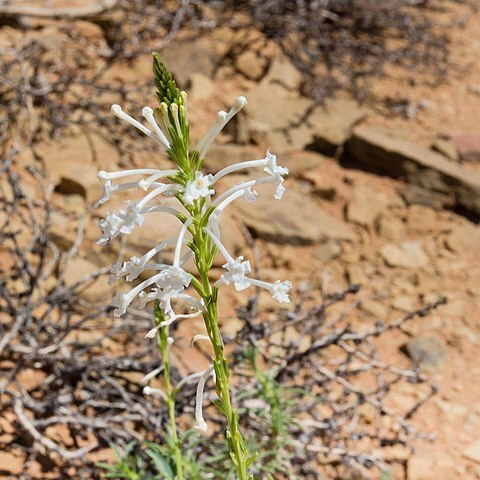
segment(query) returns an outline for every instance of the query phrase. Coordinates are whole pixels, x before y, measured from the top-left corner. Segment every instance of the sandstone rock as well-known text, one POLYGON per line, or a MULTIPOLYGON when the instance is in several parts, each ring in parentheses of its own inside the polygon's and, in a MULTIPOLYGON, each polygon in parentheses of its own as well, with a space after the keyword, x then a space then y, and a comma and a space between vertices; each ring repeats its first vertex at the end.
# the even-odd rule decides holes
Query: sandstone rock
POLYGON ((361 303, 361 309, 376 318, 383 320, 387 317, 388 313, 388 308, 383 304, 377 301, 370 299, 364 299, 361 303))
POLYGON ((463 455, 470 460, 471 460, 477 463, 480 463, 480 440, 478 440, 471 444, 463 451, 463 455))
POLYGON ((0 471, 2 474, 9 475, 4 478, 17 478, 22 472, 26 458, 21 452, 19 448, 18 451, 10 451, 12 452, 2 451, 0 453, 0 471))
POLYGON ((91 157, 91 153, 90 146, 85 136, 69 137, 57 143, 48 143, 42 144, 37 147, 37 152, 44 161, 49 175, 55 186, 56 191, 63 194, 74 194, 82 196, 87 202, 92 203, 98 199, 102 193, 102 186, 97 177, 98 169, 88 161, 91 157))
POLYGON ((474 213, 480 214, 480 175, 461 166, 449 161, 442 156, 420 145, 412 143, 407 140, 392 136, 384 132, 371 127, 359 126, 354 129, 353 134, 347 145, 348 154, 354 159, 363 164, 388 174, 396 178, 400 178, 412 184, 436 192, 453 195, 456 205, 461 206, 474 213))
POLYGON ((354 101, 338 99, 327 99, 323 106, 316 108, 308 118, 307 122, 312 129, 313 140, 308 147, 326 155, 335 155, 339 147, 343 146, 350 136, 355 126, 363 120, 366 115, 366 110, 354 101))
POLYGON ((434 337, 430 336, 422 336, 409 341, 405 346, 405 350, 415 365, 419 366, 423 369, 435 372, 442 366, 448 356, 448 349, 434 337))
POLYGON ((53 211, 50 218, 51 223, 49 233, 49 238, 61 251, 68 251, 73 245, 77 237, 76 222, 72 222, 72 218, 70 216, 64 215, 56 211, 53 211))
POLYGON ((480 160, 480 135, 477 133, 456 133, 447 136, 451 142, 457 150, 461 160, 479 162, 480 160))
POLYGON ((405 312, 410 312, 414 310, 414 303, 410 296, 404 295, 400 295, 396 297, 395 297, 392 302, 392 307, 398 310, 405 312))
POLYGON ((169 69, 172 73, 180 88, 185 88, 189 79, 194 74, 202 74, 209 78, 212 78, 216 62, 215 56, 209 43, 205 39, 197 38, 195 40, 175 41, 162 51, 162 57, 169 69))
POLYGON ((350 284, 354 284, 363 285, 368 283, 368 277, 366 274, 365 270, 362 266, 355 264, 346 266, 346 275, 348 280, 350 284))
POLYGON ((425 233, 433 230, 436 224, 437 219, 437 215, 435 211, 431 208, 425 206, 417 205, 412 205, 407 212, 407 223, 409 230, 418 233, 425 233))
MULTIPOLYGON (((103 275, 90 282, 86 288, 79 290, 81 296, 87 300, 94 303, 99 301, 108 302, 113 296, 112 287, 107 284, 107 276, 103 275)), ((93 263, 83 258, 78 257, 69 261, 64 272, 64 280, 67 285, 73 284, 83 277, 98 271, 98 267, 93 263)))
POLYGON ((380 217, 377 225, 377 229, 380 236, 386 240, 396 243, 401 241, 405 239, 406 233, 406 228, 405 224, 402 219, 395 215, 391 214, 385 214, 380 217))
POLYGON ((237 203, 236 208, 240 213, 239 218, 259 237, 276 243, 295 244, 310 244, 330 240, 347 240, 354 241, 355 235, 349 226, 335 219, 325 212, 312 200, 295 190, 287 189, 284 198, 279 202, 266 193, 258 198, 255 203, 249 204, 245 202, 237 203))
POLYGON ((214 94, 216 89, 215 85, 211 79, 205 75, 201 73, 193 73, 189 79, 189 86, 188 93, 190 97, 196 100, 203 100, 211 98, 214 94))
POLYGON ((464 224, 453 229, 446 239, 446 244, 449 249, 454 252, 460 254, 471 252, 480 249, 480 229, 471 224, 464 224))
POLYGON ((455 462, 445 454, 435 454, 435 452, 429 451, 414 454, 408 461, 407 468, 407 476, 408 480, 432 480, 432 478, 442 478, 442 480, 458 480, 458 479, 455 469, 455 462))
POLYGON ((442 138, 438 138, 431 144, 431 149, 436 151, 440 153, 449 159, 455 162, 459 162, 459 155, 455 145, 452 141, 442 138))
MULTIPOLYGON (((204 163, 204 169, 209 173, 215 173, 225 167, 239 162, 256 159, 262 159, 265 155, 265 150, 262 148, 232 144, 230 143, 226 144, 214 143, 209 150, 204 163)), ((248 171, 239 171, 240 174, 246 173, 247 175, 248 171)), ((282 166, 284 164, 279 161, 282 166)))
POLYGON ((267 84, 272 83, 276 83, 281 85, 289 90, 297 90, 302 82, 302 76, 296 67, 295 68, 287 57, 273 59, 266 75, 262 81, 267 84))
POLYGON ((328 241, 320 245, 319 245, 314 254, 316 258, 325 263, 326 263, 333 259, 338 257, 341 251, 340 245, 335 241, 328 241))
POLYGON ((420 243, 406 241, 399 244, 387 244, 380 248, 380 253, 381 255, 389 266, 394 267, 399 267, 409 269, 417 269, 425 267, 428 263, 428 258, 423 248, 420 243))
POLYGON ((306 147, 330 155, 335 153, 337 148, 347 140, 353 128, 365 115, 365 110, 358 106, 355 102, 337 99, 333 100, 327 100, 323 106, 315 107, 312 101, 284 88, 280 84, 262 82, 247 94, 249 105, 246 111, 251 119, 269 127, 267 134, 267 143, 278 152, 301 151, 306 147))
POLYGON ((430 207, 437 211, 445 208, 455 206, 455 199, 453 194, 446 194, 435 192, 413 185, 406 184, 401 190, 400 194, 407 204, 408 205, 421 205, 430 207))
POLYGON ((268 64, 268 59, 258 54, 260 53, 251 50, 246 50, 236 57, 234 62, 235 66, 240 73, 244 75, 248 79, 257 81, 262 78, 267 68, 268 64))
POLYGON ((377 217, 386 206, 388 202, 388 198, 384 195, 376 192, 367 186, 360 186, 355 188, 352 196, 347 206, 346 215, 349 221, 368 227, 372 226, 377 217))
POLYGON ((246 109, 249 118, 269 127, 265 146, 272 146, 275 152, 299 151, 303 150, 304 146, 311 142, 312 138, 310 130, 301 119, 312 104, 311 101, 285 89, 281 85, 260 83, 246 95, 249 103, 246 109))

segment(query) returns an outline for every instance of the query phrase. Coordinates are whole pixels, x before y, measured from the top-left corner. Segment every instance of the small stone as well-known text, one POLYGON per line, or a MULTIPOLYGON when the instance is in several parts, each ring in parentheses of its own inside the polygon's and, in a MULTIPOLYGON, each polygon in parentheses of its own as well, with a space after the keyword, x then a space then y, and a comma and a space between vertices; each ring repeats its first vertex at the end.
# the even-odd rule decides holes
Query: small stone
POLYGON ((316 248, 314 255, 318 259, 324 263, 326 263, 333 259, 338 257, 341 251, 341 248, 338 242, 332 241, 327 241, 316 248))
POLYGON ((387 244, 380 248, 380 253, 381 255, 389 266, 394 267, 399 267, 409 269, 419 269, 427 266, 428 262, 428 258, 423 248, 420 243, 407 241, 400 244, 387 244))
POLYGON ((407 205, 421 205, 426 206, 438 211, 448 207, 454 206, 455 202, 453 195, 449 194, 436 192, 417 186, 407 184, 401 189, 400 193, 407 205))
POLYGON ((347 206, 346 215, 348 220, 355 223, 368 227, 371 227, 377 217, 387 205, 388 199, 385 195, 372 191, 372 189, 366 186, 360 186, 355 189, 351 198, 347 206))
POLYGON ((380 302, 374 300, 368 299, 364 299, 361 303, 361 309, 376 318, 383 320, 387 317, 388 313, 388 308, 380 302))
POLYGON ((380 236, 386 240, 397 243, 405 239, 406 233, 406 228, 405 224, 402 219, 397 216, 390 214, 386 215, 382 215, 379 219, 377 228, 380 236))
POLYGON ((459 155, 455 145, 452 141, 445 139, 441 138, 437 138, 431 145, 432 150, 439 152, 447 158, 455 162, 459 162, 459 155))
POLYGON ((433 230, 437 222, 437 216, 436 212, 432 208, 420 205, 413 205, 408 208, 407 215, 407 224, 409 229, 414 232, 419 233, 424 233, 429 232, 433 230))
POLYGON ((409 341, 405 346, 406 351, 414 364, 425 370, 428 370, 434 372, 438 371, 445 361, 448 356, 448 349, 434 337, 430 336, 422 336, 409 341))
POLYGON ((464 224, 458 227, 454 227, 453 231, 448 236, 446 239, 446 246, 453 252, 460 254, 472 252, 478 249, 480 245, 480 229, 471 224, 464 224))
POLYGON ((354 284, 363 285, 368 283, 368 276, 367 276, 364 268, 356 264, 352 264, 347 266, 346 271, 346 275, 348 280, 350 284, 354 284))
POLYGON ((471 460, 477 463, 480 463, 480 439, 471 444, 463 451, 463 455, 470 460, 471 460))
POLYGON ((265 73, 266 69, 268 65, 268 59, 251 50, 247 50, 236 57, 235 62, 235 66, 239 72, 247 78, 251 80, 257 81, 261 79, 265 73))
POLYGON ((414 304, 413 300, 409 297, 405 295, 400 295, 396 297, 395 297, 392 302, 392 307, 398 310, 405 312, 412 312, 414 309, 414 304))

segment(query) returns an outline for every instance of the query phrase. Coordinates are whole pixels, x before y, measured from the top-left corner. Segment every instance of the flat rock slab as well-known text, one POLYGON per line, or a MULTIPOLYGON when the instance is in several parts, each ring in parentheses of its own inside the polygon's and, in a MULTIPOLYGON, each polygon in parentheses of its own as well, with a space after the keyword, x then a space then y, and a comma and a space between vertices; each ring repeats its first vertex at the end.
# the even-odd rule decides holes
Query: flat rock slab
POLYGON ((354 129, 352 137, 347 143, 347 151, 351 158, 367 166, 381 171, 396 178, 400 178, 411 184, 432 191, 454 196, 454 203, 476 214, 480 214, 480 175, 448 160, 443 156, 434 152, 427 148, 404 139, 396 137, 375 128, 361 125, 354 129))
POLYGON ((393 267, 397 267, 414 270, 426 267, 428 263, 428 258, 421 244, 414 242, 405 241, 399 244, 387 244, 380 248, 380 253, 381 255, 389 266, 393 267))
POLYGON ((412 360, 414 364, 422 368, 433 372, 438 371, 445 361, 448 355, 448 351, 442 343, 434 337, 430 336, 425 336, 423 337, 419 337, 409 341, 405 346, 405 348, 409 356, 412 360))
POLYGON ((336 99, 326 101, 324 105, 318 107, 310 100, 284 88, 280 84, 264 82, 246 94, 249 103, 246 111, 250 119, 268 129, 266 136, 266 141, 275 151, 282 152, 300 151, 307 147, 328 155, 334 154, 339 146, 344 144, 350 136, 355 125, 363 119, 366 114, 366 110, 353 101, 336 99))
POLYGON ((321 209, 314 201, 304 194, 288 188, 282 200, 276 200, 265 191, 254 203, 247 203, 241 200, 236 204, 236 208, 239 213, 239 219, 260 238, 280 244, 306 245, 331 240, 343 240, 354 241, 356 236, 350 226, 334 218, 321 209))

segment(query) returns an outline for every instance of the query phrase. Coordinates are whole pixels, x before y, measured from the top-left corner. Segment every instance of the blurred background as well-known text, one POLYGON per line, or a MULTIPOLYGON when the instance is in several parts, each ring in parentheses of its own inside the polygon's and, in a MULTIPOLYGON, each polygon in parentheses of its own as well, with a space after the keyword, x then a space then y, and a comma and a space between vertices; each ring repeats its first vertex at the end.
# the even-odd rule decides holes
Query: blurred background
MULTIPOLYGON (((144 338, 151 325, 151 313, 134 306, 125 318, 114 319, 109 303, 115 291, 106 282, 111 264, 123 257, 143 254, 172 230, 170 221, 152 217, 126 241, 98 248, 98 221, 105 212, 118 209, 125 198, 116 198, 95 211, 91 205, 102 195, 97 170, 169 166, 169 161, 149 140, 111 115, 110 104, 117 103, 137 119, 144 105, 155 106, 151 52, 159 51, 180 87, 188 92, 192 145, 199 139, 219 109, 228 109, 238 95, 245 95, 249 103, 212 146, 204 166, 210 173, 234 162, 263 157, 267 146, 290 171, 283 202, 262 198, 252 205, 237 204, 223 220, 224 238, 231 252, 248 256, 263 279, 290 279, 294 285, 291 305, 281 309, 262 293, 223 291, 220 320, 234 368, 242 420, 252 449, 263 452, 256 473, 262 479, 270 471, 276 479, 480 479, 480 368, 478 351, 480 340, 480 19, 476 0, 161 1, 157 0, 0 1, 0 479, 103 478, 96 461, 115 462, 111 441, 122 451, 133 440, 131 459, 142 458, 142 439, 162 443, 165 408, 161 401, 142 395, 141 377, 160 364, 155 345, 144 338)), ((191 319, 177 325, 173 359, 176 380, 209 364, 208 346, 189 346, 191 336, 202 331, 202 319, 191 319)), ((217 478, 230 478, 223 465, 221 416, 208 407, 209 437, 195 436, 188 443, 189 453, 217 478)), ((178 407, 184 431, 191 427, 195 385, 183 389, 178 407)))

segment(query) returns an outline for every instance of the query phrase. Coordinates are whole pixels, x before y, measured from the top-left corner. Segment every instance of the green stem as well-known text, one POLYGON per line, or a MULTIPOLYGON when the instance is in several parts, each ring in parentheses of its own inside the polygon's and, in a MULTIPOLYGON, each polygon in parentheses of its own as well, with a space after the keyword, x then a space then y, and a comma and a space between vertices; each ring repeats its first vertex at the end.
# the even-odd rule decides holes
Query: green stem
POLYGON ((227 420, 228 427, 226 433, 227 446, 238 475, 239 480, 253 479, 253 477, 248 477, 247 468, 248 453, 243 439, 239 430, 238 412, 233 408, 231 400, 228 362, 225 356, 223 339, 218 325, 218 309, 217 288, 211 285, 208 278, 208 273, 211 265, 209 261, 212 257, 208 241, 205 234, 200 228, 196 228, 193 237, 193 242, 197 248, 196 262, 201 281, 201 288, 199 292, 205 303, 205 310, 203 316, 207 331, 214 350, 213 364, 216 376, 216 388, 220 401, 222 410, 227 420))
MULTIPOLYGON (((168 409, 171 434, 173 445, 174 454, 176 469, 176 476, 177 480, 183 480, 183 459, 176 425, 175 406, 175 401, 176 393, 171 383, 170 370, 170 346, 168 342, 169 330, 168 326, 159 330, 157 338, 157 342, 164 366, 163 375, 165 386, 165 392, 167 397, 166 401, 168 409)), ((159 323, 164 320, 163 312, 156 311, 157 322, 159 323)))

